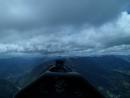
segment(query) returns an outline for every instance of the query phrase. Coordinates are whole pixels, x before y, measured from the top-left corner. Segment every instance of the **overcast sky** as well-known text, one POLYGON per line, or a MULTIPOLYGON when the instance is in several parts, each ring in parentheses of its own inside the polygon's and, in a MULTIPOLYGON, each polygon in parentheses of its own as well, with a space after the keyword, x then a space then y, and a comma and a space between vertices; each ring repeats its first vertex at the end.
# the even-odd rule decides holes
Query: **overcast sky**
POLYGON ((101 53, 112 53, 114 52, 119 53, 130 52, 130 13, 129 15, 130 9, 130 0, 0 0, 0 53, 23 52, 29 53, 36 52, 42 52, 40 53, 49 52, 57 52, 84 51, 90 53, 94 52, 101 53))

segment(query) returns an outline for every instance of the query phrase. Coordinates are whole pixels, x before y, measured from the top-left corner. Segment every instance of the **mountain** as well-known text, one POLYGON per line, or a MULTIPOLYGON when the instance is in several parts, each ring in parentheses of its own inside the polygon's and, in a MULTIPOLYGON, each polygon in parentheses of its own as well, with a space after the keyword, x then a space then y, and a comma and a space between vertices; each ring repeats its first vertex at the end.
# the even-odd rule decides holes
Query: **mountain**
POLYGON ((4 58, 2 59, 1 57, 0 62, 0 78, 2 79, 6 79, 14 81, 14 80, 23 75, 31 71, 31 68, 32 70, 35 66, 36 65, 40 63, 42 61, 41 58, 29 58, 23 57, 19 57, 17 58, 4 58))
POLYGON ((130 62, 130 55, 120 55, 119 57, 129 62, 130 62))

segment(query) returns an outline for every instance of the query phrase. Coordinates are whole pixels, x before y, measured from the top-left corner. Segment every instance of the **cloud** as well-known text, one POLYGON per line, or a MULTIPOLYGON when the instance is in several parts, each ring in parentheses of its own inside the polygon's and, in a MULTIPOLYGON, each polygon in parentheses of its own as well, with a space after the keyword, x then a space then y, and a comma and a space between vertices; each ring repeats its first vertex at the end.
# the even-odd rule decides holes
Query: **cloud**
POLYGON ((5 28, 6 29, 10 28, 17 29, 29 29, 36 28, 42 26, 46 26, 65 25, 69 25, 67 24, 73 25, 77 25, 81 24, 86 23, 93 25, 101 24, 108 21, 115 19, 120 13, 121 11, 125 10, 127 6, 130 1, 128 0, 98 0, 98 3, 97 0, 72 0, 27 0, 3 0, 5 1, 0 1, 0 15, 1 13, 0 20, 0 27, 1 29, 5 28))
MULTIPOLYGON (((114 47, 126 46, 126 47, 130 45, 130 40, 129 42, 130 36, 130 24, 129 26, 130 20, 130 15, 126 12, 122 12, 122 13, 118 20, 116 21, 110 22, 103 25, 99 27, 91 27, 87 25, 83 25, 85 26, 78 28, 72 26, 62 27, 61 27, 57 29, 51 30, 49 34, 45 33, 40 33, 47 31, 44 29, 37 30, 34 32, 37 32, 37 37, 34 33, 34 36, 27 38, 29 37, 22 39, 22 40, 18 38, 17 41, 11 43, 10 41, 9 44, 7 40, 6 44, 0 44, 0 51, 3 52, 7 52, 11 51, 22 52, 58 52, 63 51, 61 52, 70 51, 81 51, 92 50, 96 52, 100 52, 99 51, 104 53, 105 51, 108 52, 108 50, 115 51, 120 51, 114 47)), ((126 49, 127 48, 122 48, 119 50, 125 51, 126 49)), ((17 37, 17 35, 14 35, 16 36, 15 40, 17 37)), ((15 37, 13 36, 12 36, 13 39, 15 37)), ((30 32, 32 31, 27 31, 30 32)))
POLYGON ((99 0, 97 3, 97 0, 76 0, 78 1, 72 0, 34 0, 5 0, 0 2, 0 15, 1 13, 0 20, 0 53, 7 52, 23 52, 30 53, 34 52, 49 53, 55 53, 60 52, 64 53, 66 52, 68 53, 73 51, 82 53, 80 51, 88 53, 100 53, 120 51, 125 51, 125 47, 130 46, 130 15, 126 11, 130 2, 129 0, 99 0), (119 47, 123 47, 120 50, 119 47))

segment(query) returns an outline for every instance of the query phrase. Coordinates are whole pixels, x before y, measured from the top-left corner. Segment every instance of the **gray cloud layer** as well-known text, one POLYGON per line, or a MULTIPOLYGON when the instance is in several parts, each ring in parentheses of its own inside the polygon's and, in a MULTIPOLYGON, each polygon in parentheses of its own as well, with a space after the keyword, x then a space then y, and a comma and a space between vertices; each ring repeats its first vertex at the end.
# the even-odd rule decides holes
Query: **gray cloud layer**
POLYGON ((0 1, 0 12, 1 16, 0 17, 1 25, 0 27, 3 28, 13 28, 15 29, 20 28, 25 29, 48 25, 52 25, 71 24, 80 24, 85 23, 94 24, 100 24, 111 20, 115 18, 119 15, 122 10, 125 10, 128 4, 129 0, 85 0, 3 0, 5 1, 0 1))
MULTIPOLYGON (((120 49, 115 49, 115 47, 119 48, 119 46, 130 46, 130 24, 129 26, 130 20, 130 15, 126 11, 130 2, 130 0, 74 0, 5 0, 0 2, 0 52, 42 52, 73 51, 96 50, 101 52, 110 50, 112 51, 120 49)), ((125 48, 120 48, 123 50, 125 48)))

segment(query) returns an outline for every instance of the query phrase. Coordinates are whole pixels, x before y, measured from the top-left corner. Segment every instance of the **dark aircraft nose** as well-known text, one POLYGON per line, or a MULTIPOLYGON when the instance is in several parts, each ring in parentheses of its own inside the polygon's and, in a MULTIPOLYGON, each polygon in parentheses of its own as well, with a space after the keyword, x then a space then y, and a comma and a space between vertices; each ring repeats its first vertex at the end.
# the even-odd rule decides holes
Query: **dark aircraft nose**
POLYGON ((31 84, 27 87, 20 91, 15 97, 16 98, 105 98, 91 85, 79 74, 74 72, 64 73, 51 72, 47 72, 37 80, 31 84))

